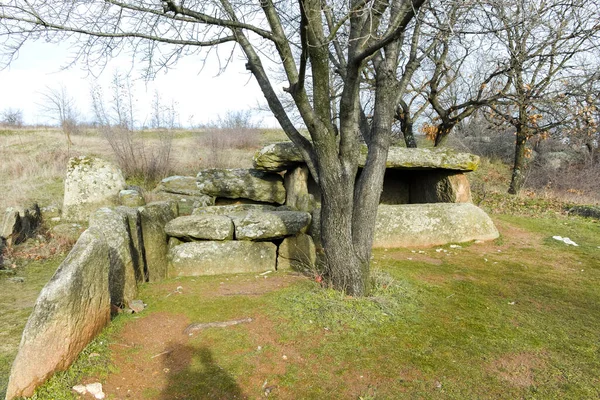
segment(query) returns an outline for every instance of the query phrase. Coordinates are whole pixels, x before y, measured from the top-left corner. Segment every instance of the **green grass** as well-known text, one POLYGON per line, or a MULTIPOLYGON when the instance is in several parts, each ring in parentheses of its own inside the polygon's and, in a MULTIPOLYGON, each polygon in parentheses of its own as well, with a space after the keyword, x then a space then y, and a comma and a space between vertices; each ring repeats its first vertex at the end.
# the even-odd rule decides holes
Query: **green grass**
MULTIPOLYGON (((150 306, 141 318, 163 313, 182 316, 193 322, 222 321, 251 316, 255 322, 222 329, 206 329, 179 346, 190 356, 184 368, 171 374, 166 388, 153 387, 150 379, 143 398, 203 398, 208 392, 213 398, 262 397, 264 384, 275 387, 269 397, 318 399, 335 398, 389 399, 393 398, 458 399, 568 399, 597 398, 600 394, 600 240, 598 223, 578 218, 530 218, 502 215, 496 219, 506 232, 501 240, 482 245, 442 246, 447 252, 425 249, 423 254, 406 249, 376 250, 375 292, 369 298, 349 298, 305 279, 286 288, 259 295, 215 296, 206 293, 223 284, 235 286, 253 276, 190 278, 143 286, 141 296, 150 306), (580 247, 569 246, 550 238, 554 235, 570 236, 580 247), (165 296, 178 285, 184 286, 184 295, 165 296)), ((93 351, 103 354, 95 367, 85 353, 70 371, 62 374, 39 392, 37 399, 58 398, 87 373, 96 376, 111 356, 105 348, 97 349, 97 340, 93 351)), ((99 339, 104 342, 118 341, 122 327, 136 322, 130 317, 120 320, 99 339)), ((126 350, 131 357, 150 356, 144 347, 126 350)))

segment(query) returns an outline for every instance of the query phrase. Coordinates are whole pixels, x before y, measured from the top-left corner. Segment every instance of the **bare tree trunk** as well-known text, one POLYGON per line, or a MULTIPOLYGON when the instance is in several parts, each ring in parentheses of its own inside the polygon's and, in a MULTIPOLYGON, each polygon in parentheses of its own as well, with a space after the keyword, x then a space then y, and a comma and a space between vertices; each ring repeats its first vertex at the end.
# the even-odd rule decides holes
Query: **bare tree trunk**
POLYGON ((526 151, 527 135, 522 128, 518 128, 516 138, 514 163, 512 171, 511 182, 508 191, 509 194, 517 194, 521 189, 525 179, 524 175, 526 167, 526 151))

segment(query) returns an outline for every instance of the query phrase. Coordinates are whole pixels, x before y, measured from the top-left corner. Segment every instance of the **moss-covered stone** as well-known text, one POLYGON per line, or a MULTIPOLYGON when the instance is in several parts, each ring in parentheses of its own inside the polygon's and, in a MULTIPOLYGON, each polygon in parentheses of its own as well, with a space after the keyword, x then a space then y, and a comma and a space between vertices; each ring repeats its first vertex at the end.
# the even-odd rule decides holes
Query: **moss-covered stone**
POLYGON ((198 240, 233 240, 234 226, 232 221, 229 217, 222 215, 215 215, 205 214, 203 215, 194 215, 178 217, 168 222, 165 228, 167 235, 178 238, 185 241, 198 240))
POLYGON ((207 169, 199 172, 197 176, 197 185, 201 192, 209 196, 231 198, 236 199, 241 198, 268 203, 274 203, 283 204, 285 201, 286 193, 283 183, 283 179, 279 174, 269 173, 253 169, 207 169))
POLYGON ((165 230, 165 226, 168 222, 177 217, 176 204, 169 202, 155 202, 139 208, 141 229, 143 241, 143 256, 145 268, 144 269, 146 280, 152 282, 161 280, 167 277, 167 264, 168 238, 165 230))

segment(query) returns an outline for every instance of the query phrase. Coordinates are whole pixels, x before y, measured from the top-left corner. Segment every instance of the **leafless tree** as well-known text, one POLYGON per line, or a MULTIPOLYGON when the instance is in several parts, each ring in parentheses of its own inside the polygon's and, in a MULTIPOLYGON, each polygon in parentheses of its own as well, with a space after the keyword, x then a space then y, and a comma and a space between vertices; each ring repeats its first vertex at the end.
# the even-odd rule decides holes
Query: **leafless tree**
POLYGON ((19 128, 23 126, 23 114, 21 109, 7 108, 0 113, 0 124, 10 127, 14 127, 19 128))
POLYGON ((73 144, 71 140, 71 135, 77 132, 78 128, 78 119, 79 113, 76 106, 76 102, 74 98, 70 96, 64 84, 62 84, 56 88, 48 87, 41 93, 42 101, 39 105, 40 109, 56 122, 62 129, 65 135, 69 147, 73 144))
POLYGON ((562 81, 575 79, 584 73, 577 57, 587 52, 597 45, 597 35, 600 28, 598 21, 599 4, 595 1, 577 0, 560 1, 556 0, 513 1, 501 0, 492 0, 486 3, 487 11, 487 29, 495 35, 496 41, 495 51, 510 63, 506 74, 512 85, 504 99, 490 106, 498 117, 514 127, 516 134, 515 155, 509 193, 516 194, 523 184, 528 152, 527 143, 533 137, 544 133, 563 124, 568 117, 563 113, 561 104, 564 100, 564 92, 561 88, 562 81))

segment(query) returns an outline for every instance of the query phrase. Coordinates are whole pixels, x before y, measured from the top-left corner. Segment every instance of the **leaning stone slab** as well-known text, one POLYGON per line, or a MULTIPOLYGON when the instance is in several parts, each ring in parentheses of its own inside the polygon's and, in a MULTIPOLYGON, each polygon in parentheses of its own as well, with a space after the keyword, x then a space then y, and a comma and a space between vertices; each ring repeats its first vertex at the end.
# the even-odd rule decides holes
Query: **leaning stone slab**
POLYGON ((132 300, 136 298, 137 294, 137 288, 136 271, 139 267, 134 260, 132 253, 133 245, 133 241, 131 229, 126 215, 110 208, 100 208, 91 216, 89 226, 98 228, 104 236, 109 247, 109 260, 110 264, 109 283, 109 287, 111 298, 111 304, 123 308, 132 300))
POLYGON ((165 231, 168 235, 185 241, 200 240, 233 240, 234 228, 232 220, 228 216, 204 214, 206 215, 196 215, 184 216, 176 218, 167 223, 165 227, 165 231))
POLYGON ((165 192, 154 192, 153 197, 155 201, 172 201, 177 203, 178 209, 180 215, 190 215, 195 208, 202 207, 213 206, 215 203, 215 197, 200 194, 196 195, 190 195, 165 192))
POLYGON ((299 233, 298 235, 285 238, 278 248, 277 265, 277 270, 287 270, 291 269, 296 271, 305 272, 314 272, 316 267, 316 262, 317 258, 315 245, 311 237, 307 234, 299 233))
POLYGON ((165 231, 165 226, 168 222, 177 217, 177 208, 176 203, 168 202, 155 202, 139 208, 143 247, 142 253, 144 261, 145 280, 152 282, 161 280, 167 277, 168 264, 167 261, 168 239, 167 235, 165 231))
MULTIPOLYGON (((399 147, 390 147, 386 164, 386 168, 397 169, 445 169, 461 171, 473 171, 479 166, 479 156, 467 153, 458 153, 448 149, 418 149, 399 147)), ((292 142, 282 142, 269 145, 258 151, 255 155, 253 160, 255 169, 276 172, 290 169, 304 163, 302 155, 292 142)), ((364 144, 361 148, 361 154, 359 160, 359 167, 364 167, 367 153, 367 148, 364 144)))
POLYGON ((136 283, 145 282, 144 271, 144 261, 142 256, 143 250, 143 240, 141 230, 141 218, 137 207, 118 206, 113 210, 126 217, 131 243, 130 250, 134 268, 136 283))
POLYGON ((253 211, 273 211, 277 210, 277 207, 269 205, 255 204, 235 204, 233 205, 214 206, 206 207, 200 207, 193 210, 192 215, 203 215, 207 214, 212 215, 227 215, 240 212, 253 211))
POLYGON ((284 204, 286 195, 282 177, 277 174, 268 173, 252 169, 207 169, 199 172, 197 176, 198 186, 201 192, 210 196, 230 198, 243 198, 262 202, 284 204))
POLYGON ((235 213, 230 215, 235 227, 235 236, 236 240, 273 240, 295 235, 306 230, 311 220, 311 216, 309 212, 291 211, 275 211, 261 212, 251 211, 249 212, 235 213))
POLYGON ((276 266, 276 252, 277 248, 275 244, 268 242, 231 241, 203 241, 184 243, 171 249, 169 255, 171 265, 170 276, 188 276, 211 275, 253 272, 261 272, 267 270, 274 270, 276 266))
POLYGON ((380 205, 379 204, 375 230, 374 247, 404 247, 442 245, 440 244, 467 242, 473 240, 491 240, 497 238, 499 234, 491 219, 483 210, 470 203, 436 203, 434 204, 380 205))
POLYGON ((285 175, 284 180, 284 184, 286 191, 286 205, 294 209, 302 211, 311 212, 316 206, 316 201, 313 195, 308 192, 308 184, 309 172, 307 166, 300 166, 288 171, 285 175))
POLYGON ((125 180, 119 168, 109 162, 96 158, 82 156, 69 159, 65 184, 65 191, 63 205, 63 219, 71 221, 83 221, 88 219, 92 212, 101 207, 116 205, 120 191, 126 188, 125 180))
POLYGON ((101 232, 95 228, 91 228, 84 232, 72 250, 51 279, 42 290, 25 327, 17 355, 12 367, 6 395, 6 399, 10 400, 19 397, 30 397, 36 389, 56 371, 66 370, 90 341, 95 337, 110 320, 110 297, 108 284, 109 268, 109 249, 101 232))

